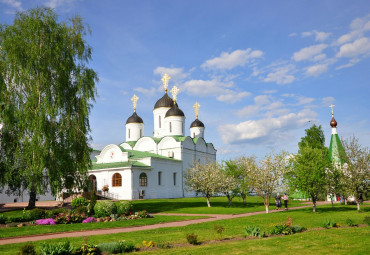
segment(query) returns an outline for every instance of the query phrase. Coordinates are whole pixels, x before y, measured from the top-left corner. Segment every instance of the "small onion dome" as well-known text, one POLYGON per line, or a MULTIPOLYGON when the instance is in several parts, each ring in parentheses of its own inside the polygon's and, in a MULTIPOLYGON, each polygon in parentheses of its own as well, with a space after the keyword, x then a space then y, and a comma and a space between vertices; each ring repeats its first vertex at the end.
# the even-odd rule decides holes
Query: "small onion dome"
POLYGON ((138 116, 136 112, 135 112, 127 119, 126 124, 133 123, 140 123, 144 124, 144 123, 141 117, 138 116))
POLYGON ((163 107, 171 108, 174 104, 173 99, 169 97, 167 93, 165 93, 163 97, 158 100, 155 105, 154 108, 155 109, 163 107))
POLYGON ((336 128, 337 126, 337 122, 334 117, 334 115, 331 120, 330 125, 332 128, 336 128))
POLYGON ((177 102, 176 104, 171 107, 171 109, 169 109, 166 113, 165 117, 176 116, 184 117, 185 116, 182 110, 178 108, 177 102))
POLYGON ((190 128, 197 127, 204 127, 204 124, 199 120, 197 119, 195 120, 191 123, 190 128))

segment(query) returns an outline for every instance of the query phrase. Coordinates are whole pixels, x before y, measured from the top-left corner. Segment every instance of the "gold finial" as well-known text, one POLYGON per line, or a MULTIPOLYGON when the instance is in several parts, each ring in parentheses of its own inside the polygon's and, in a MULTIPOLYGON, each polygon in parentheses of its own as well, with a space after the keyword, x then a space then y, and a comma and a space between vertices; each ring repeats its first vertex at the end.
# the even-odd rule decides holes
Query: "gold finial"
POLYGON ((199 113, 200 104, 197 102, 193 105, 193 107, 195 111, 196 119, 198 119, 199 113))
POLYGON ((333 108, 336 106, 332 104, 329 106, 331 108, 332 116, 334 116, 333 108))
POLYGON ((138 102, 139 97, 137 97, 134 93, 134 95, 131 99, 131 100, 133 104, 134 112, 136 112, 137 100, 138 102))
POLYGON ((165 89, 165 91, 167 94, 167 90, 169 81, 171 78, 166 72, 162 77, 161 81, 163 82, 163 85, 165 89))
POLYGON ((174 103, 176 103, 177 97, 179 90, 175 85, 170 91, 172 94, 174 103))

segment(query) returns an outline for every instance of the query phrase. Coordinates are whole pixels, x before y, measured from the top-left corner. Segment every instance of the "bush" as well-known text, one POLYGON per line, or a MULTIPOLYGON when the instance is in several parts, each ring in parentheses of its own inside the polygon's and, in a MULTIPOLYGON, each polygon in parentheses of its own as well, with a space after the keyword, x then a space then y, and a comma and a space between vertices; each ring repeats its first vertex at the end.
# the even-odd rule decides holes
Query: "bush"
POLYGON ((20 247, 18 254, 21 255, 37 255, 37 253, 35 247, 32 243, 28 243, 24 244, 24 245, 20 247))
POLYGON ((222 238, 222 234, 225 229, 225 227, 221 225, 214 225, 213 227, 214 231, 218 234, 220 238, 222 238))
POLYGON ((97 195, 96 197, 96 192, 95 188, 92 192, 90 199, 90 203, 88 205, 88 214, 91 215, 89 216, 94 215, 94 206, 96 205, 97 195))
POLYGON ((88 199, 87 199, 83 197, 77 197, 73 199, 71 203, 72 207, 74 208, 82 206, 87 206, 89 203, 88 199))
POLYGON ((80 255, 100 255, 101 253, 101 252, 98 246, 96 245, 91 244, 83 243, 79 249, 75 252, 75 254, 80 255))
POLYGON ((156 243, 152 241, 152 240, 148 242, 144 240, 145 241, 142 241, 143 246, 150 248, 154 248, 152 247, 156 246, 156 243))
POLYGON ((330 220, 326 220, 323 225, 324 228, 328 228, 337 227, 337 223, 335 221, 328 219, 330 220))
POLYGON ((368 216, 364 218, 363 222, 369 226, 370 226, 370 217, 368 216))
POLYGON ((245 228, 245 236, 247 236, 260 237, 260 238, 265 236, 265 233, 261 231, 260 227, 256 226, 254 226, 250 225, 245 228))
POLYGON ((60 208, 56 209, 48 210, 46 213, 46 217, 49 218, 56 218, 59 214, 64 213, 66 213, 71 212, 67 209, 63 208, 60 208))
POLYGON ((163 249, 167 249, 171 248, 171 246, 169 242, 160 242, 156 244, 156 247, 163 249))
POLYGON ((293 232, 294 233, 298 233, 302 232, 306 230, 306 228, 301 226, 295 225, 296 226, 292 226, 291 228, 293 232))
POLYGON ((108 200, 103 200, 105 201, 98 201, 95 206, 94 208, 95 214, 98 217, 104 217, 112 215, 110 214, 115 214, 117 209, 116 206, 113 202, 108 200))
POLYGON ((36 225, 56 225, 56 223, 54 219, 50 218, 46 219, 42 219, 36 220, 36 225))
POLYGON ((45 210, 37 208, 36 208, 34 209, 33 209, 29 211, 30 219, 33 220, 41 219, 45 218, 45 210))
POLYGON ((80 206, 76 207, 73 211, 73 213, 78 214, 88 214, 88 210, 87 206, 80 206))
POLYGON ((280 223, 273 226, 274 227, 270 230, 270 234, 275 235, 283 234, 285 235, 289 235, 294 233, 292 226, 293 220, 294 219, 288 216, 287 219, 289 219, 285 222, 280 223))
POLYGON ((99 249, 104 252, 106 252, 110 254, 118 254, 127 252, 131 252, 135 250, 135 248, 134 244, 126 242, 124 240, 122 241, 107 243, 103 243, 98 245, 99 249))
POLYGON ((193 233, 189 234, 187 234, 186 237, 188 243, 193 245, 197 245, 201 243, 198 240, 198 235, 197 235, 193 233))
POLYGON ((40 250, 42 255, 51 255, 49 254, 58 255, 68 255, 72 254, 74 248, 71 245, 69 241, 64 241, 66 242, 61 242, 54 244, 42 244, 40 250))
POLYGON ((116 201, 117 213, 117 214, 122 215, 122 214, 127 216, 128 215, 133 212, 133 204, 129 201, 118 201, 117 203, 116 201))
POLYGON ((5 224, 6 223, 8 219, 5 215, 1 214, 0 215, 0 224, 5 224))
POLYGON ((349 226, 353 227, 354 226, 358 226, 358 224, 355 224, 352 219, 348 218, 346 220, 346 224, 349 226))
POLYGON ((56 223, 59 224, 65 224, 78 223, 82 223, 83 220, 86 219, 86 215, 85 214, 81 214, 73 213, 67 212, 69 213, 60 213, 55 219, 56 223))

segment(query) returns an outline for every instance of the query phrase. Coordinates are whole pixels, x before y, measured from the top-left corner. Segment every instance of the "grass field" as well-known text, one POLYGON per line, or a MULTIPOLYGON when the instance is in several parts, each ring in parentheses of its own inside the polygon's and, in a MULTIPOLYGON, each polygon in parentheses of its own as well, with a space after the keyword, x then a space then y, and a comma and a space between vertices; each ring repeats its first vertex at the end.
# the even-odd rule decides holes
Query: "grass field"
MULTIPOLYGON (((173 245, 186 245, 186 246, 168 249, 153 250, 152 253, 169 254, 230 254, 245 253, 249 250, 260 254, 264 254, 273 252, 278 253, 326 254, 330 253, 347 254, 363 254, 367 243, 370 241, 370 227, 358 227, 331 229, 322 229, 323 222, 330 219, 346 227, 346 221, 349 217, 355 223, 359 224, 363 222, 364 217, 370 217, 370 206, 363 206, 363 213, 358 213, 355 206, 344 206, 336 204, 332 209, 331 205, 319 206, 317 213, 312 213, 312 208, 307 208, 268 214, 263 214, 252 216, 191 225, 184 227, 164 228, 152 230, 135 232, 93 236, 88 237, 88 241, 95 244, 120 240, 124 240, 132 242, 138 247, 142 247, 142 240, 148 241, 152 240, 157 243, 168 242, 173 245), (258 239, 205 244, 198 246, 187 246, 186 235, 188 233, 194 233, 198 235, 200 241, 204 243, 215 240, 219 238, 218 234, 213 229, 215 224, 224 226, 225 230, 221 238, 243 238, 245 226, 252 225, 260 226, 262 230, 267 230, 271 228, 273 224, 280 223, 287 220, 287 216, 293 218, 293 225, 299 225, 308 228, 310 231, 290 236, 280 236, 258 239), (289 247, 299 250, 299 252, 288 250, 289 247), (334 249, 329 252, 328 248, 334 249)), ((14 244, 0 246, 0 254, 15 254, 22 244, 14 244)), ((84 238, 67 238, 75 246, 79 246, 84 240, 84 238)), ((37 247, 42 243, 54 243, 62 240, 58 239, 35 242, 37 247)))

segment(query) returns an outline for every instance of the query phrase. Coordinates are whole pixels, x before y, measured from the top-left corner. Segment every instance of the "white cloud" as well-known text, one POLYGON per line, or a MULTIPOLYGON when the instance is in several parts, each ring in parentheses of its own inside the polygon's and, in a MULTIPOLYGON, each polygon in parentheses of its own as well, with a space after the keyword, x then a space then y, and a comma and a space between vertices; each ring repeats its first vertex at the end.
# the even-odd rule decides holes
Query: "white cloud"
POLYGON ((154 69, 153 73, 157 75, 163 75, 166 73, 172 78, 175 80, 182 80, 189 76, 189 73, 184 72, 184 69, 182 68, 163 67, 160 66, 155 69, 154 69))
POLYGON ((368 38, 364 37, 356 40, 352 43, 348 43, 341 46, 339 52, 337 53, 337 57, 347 57, 352 58, 357 57, 360 55, 366 55, 370 53, 370 41, 368 38))
POLYGON ((361 18, 357 18, 352 21, 350 26, 351 30, 350 32, 339 37, 336 43, 340 45, 346 43, 350 42, 362 37, 365 32, 370 30, 370 14, 366 16, 361 18))
POLYGON ((220 125, 218 129, 221 137, 224 143, 228 144, 247 143, 257 140, 259 141, 273 139, 277 137, 279 133, 284 132, 290 131, 303 126, 309 121, 316 117, 318 115, 316 113, 308 109, 305 109, 297 113, 290 113, 274 118, 268 118, 257 120, 250 120, 236 124, 232 124, 220 125))
POLYGON ((252 94, 249 92, 245 92, 247 91, 241 92, 237 92, 230 90, 225 90, 223 94, 217 97, 217 100, 232 103, 234 103, 239 101, 246 97, 250 96, 252 94))
POLYGON ((136 87, 138 88, 134 88, 134 91, 140 92, 141 93, 148 97, 151 97, 155 95, 157 91, 157 89, 153 87, 151 89, 147 89, 142 87, 136 87))
POLYGON ((47 0, 44 4, 45 6, 54 9, 58 9, 56 8, 61 7, 65 8, 72 5, 76 0, 47 0))
POLYGON ((335 98, 330 96, 329 97, 325 97, 321 99, 323 106, 328 106, 333 103, 335 102, 335 98))
POLYGON ((13 0, 0 0, 3 3, 7 5, 12 8, 13 8, 17 11, 23 11, 23 9, 21 1, 13 0))
POLYGON ((291 33, 287 36, 292 37, 298 36, 297 35, 297 33, 291 33))
POLYGON ((268 73, 266 78, 263 79, 263 81, 268 82, 274 82, 278 84, 287 84, 292 83, 295 79, 295 78, 292 74, 295 68, 293 65, 288 65, 284 66, 275 68, 269 73, 268 73))
POLYGON ((201 67, 207 69, 207 68, 212 69, 223 69, 230 70, 238 66, 243 66, 247 63, 253 60, 253 59, 260 58, 263 56, 263 52, 259 50, 253 50, 249 48, 245 50, 238 49, 230 53, 226 52, 222 52, 220 56, 206 61, 201 65, 201 67))
POLYGON ((302 32, 301 35, 303 37, 315 36, 315 41, 319 41, 322 42, 324 41, 329 37, 331 33, 316 31, 318 30, 312 30, 314 31, 306 32, 302 32))
POLYGON ((267 95, 258 95, 260 96, 256 96, 254 99, 254 100, 257 106, 258 105, 262 105, 269 104, 271 101, 270 102, 271 96, 267 95))
POLYGON ((354 59, 350 59, 350 61, 348 63, 337 67, 336 70, 345 69, 343 68, 348 68, 354 65, 360 61, 360 59, 356 58, 354 59))
POLYGON ((307 76, 312 76, 316 77, 323 73, 325 73, 328 69, 328 65, 326 64, 317 64, 319 65, 314 65, 307 68, 305 73, 306 73, 307 76))
POLYGON ((319 45, 315 45, 304 48, 299 51, 294 53, 292 58, 297 62, 305 60, 312 60, 314 56, 321 54, 321 53, 324 49, 328 47, 328 45, 326 44, 317 44, 319 45))
POLYGON ((258 114, 260 110, 260 106, 258 105, 249 105, 245 107, 244 107, 236 112, 237 116, 241 117, 239 118, 246 117, 251 117, 258 114))

